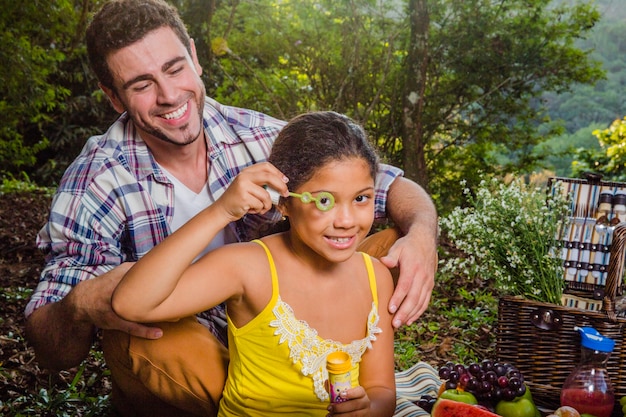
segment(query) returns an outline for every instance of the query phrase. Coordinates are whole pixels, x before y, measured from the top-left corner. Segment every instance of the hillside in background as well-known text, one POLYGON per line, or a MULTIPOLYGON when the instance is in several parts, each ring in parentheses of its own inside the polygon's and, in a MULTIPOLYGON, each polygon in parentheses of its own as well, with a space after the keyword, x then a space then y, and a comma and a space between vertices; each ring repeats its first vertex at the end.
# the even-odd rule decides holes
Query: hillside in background
MULTIPOLYGON (((598 82, 595 86, 573 86, 571 91, 559 95, 547 93, 544 97, 550 119, 564 127, 564 134, 550 140, 539 149, 552 155, 547 160, 557 175, 570 176, 570 166, 577 148, 599 147, 598 141, 592 134, 593 130, 606 128, 616 119, 620 119, 626 115, 626 33, 626 6, 622 0, 597 0, 596 3, 602 16, 600 21, 592 31, 587 39, 580 40, 580 47, 585 50, 590 50, 593 59, 602 63, 602 67, 606 72, 606 79, 598 82)), ((573 4, 579 0, 563 0, 564 3, 573 4)))
POLYGON ((625 5, 622 0, 596 0, 596 3, 601 11, 603 12, 606 19, 608 20, 619 21, 619 20, 624 21, 626 18, 626 10, 625 5))

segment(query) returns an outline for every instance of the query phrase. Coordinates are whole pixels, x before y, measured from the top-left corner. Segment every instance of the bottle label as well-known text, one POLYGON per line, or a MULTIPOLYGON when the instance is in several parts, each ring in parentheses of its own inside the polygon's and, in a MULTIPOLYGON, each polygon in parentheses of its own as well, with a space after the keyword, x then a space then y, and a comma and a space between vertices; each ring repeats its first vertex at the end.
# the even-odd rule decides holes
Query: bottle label
POLYGON ((336 403, 345 401, 347 401, 339 396, 341 392, 351 388, 351 377, 350 372, 339 374, 329 374, 330 394, 330 399, 332 403, 336 403))

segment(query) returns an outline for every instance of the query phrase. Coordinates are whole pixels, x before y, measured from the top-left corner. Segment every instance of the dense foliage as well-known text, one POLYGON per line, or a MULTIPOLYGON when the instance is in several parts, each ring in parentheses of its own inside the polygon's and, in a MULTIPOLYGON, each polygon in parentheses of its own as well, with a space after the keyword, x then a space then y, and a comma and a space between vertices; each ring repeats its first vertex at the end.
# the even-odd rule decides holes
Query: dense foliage
POLYGON ((50 183, 57 180, 65 166, 78 152, 89 135, 99 132, 112 118, 113 114, 109 106, 104 102, 86 62, 83 34, 90 14, 99 6, 100 0, 80 1, 61 0, 53 2, 37 1, 7 3, 0 10, 0 109, 3 116, 3 122, 0 128, 0 168, 4 176, 29 177, 43 183, 50 183))
POLYGON ((574 83, 592 83, 603 75, 600 69, 575 42, 593 27, 600 15, 587 3, 555 6, 549 0, 493 2, 482 0, 454 0, 394 2, 339 2, 306 0, 301 1, 233 3, 230 8, 217 8, 211 26, 214 53, 208 85, 214 86, 213 96, 224 101, 257 108, 285 118, 303 110, 332 108, 349 114, 366 125, 389 161, 405 168, 406 175, 429 187, 435 199, 450 206, 460 201, 459 179, 464 178, 471 186, 478 183, 477 171, 500 173, 533 170, 539 156, 531 150, 548 136, 537 128, 545 116, 538 99, 546 91, 564 92, 574 83), (428 18, 412 20, 413 14, 428 18))
MULTIPOLYGON (((606 161, 600 158, 590 164, 584 161, 588 158, 599 158, 600 144, 593 131, 605 129, 614 121, 622 118, 626 113, 626 103, 623 99, 622 91, 626 88, 626 25, 626 8, 614 1, 608 0, 596 0, 602 12, 602 19, 589 33, 589 37, 576 43, 584 48, 591 50, 590 58, 599 61, 606 72, 606 77, 593 85, 573 85, 570 91, 561 94, 545 93, 542 98, 552 120, 562 126, 563 133, 549 140, 535 151, 547 156, 546 167, 560 176, 567 177, 578 176, 580 171, 586 169, 597 170, 607 175, 602 169, 606 161), (572 165, 572 161, 581 163, 572 165)), ((610 175, 606 178, 614 178, 610 175)))
MULTIPOLYGON (((271 1, 170 0, 178 6, 196 44, 208 93, 224 103, 254 108, 285 119, 303 111, 330 108, 347 113, 365 125, 389 162, 405 167, 407 176, 429 187, 437 202, 451 207, 460 200, 459 178, 478 184, 478 170, 497 173, 532 171, 541 154, 531 152, 536 144, 549 137, 554 130, 540 131, 537 127, 545 115, 538 99, 544 92, 565 92, 575 83, 590 85, 603 75, 598 64, 589 59, 587 48, 574 42, 585 38, 600 16, 588 2, 566 2, 555 5, 549 0, 514 0, 503 2, 484 0, 433 0, 271 1)), ((22 172, 40 183, 54 183, 89 135, 103 131, 114 116, 87 68, 82 37, 87 20, 102 0, 67 0, 51 3, 37 1, 0 10, 2 28, 7 27, 1 53, 13 59, 0 61, 3 113, 8 119, 2 131, 0 154, 5 175, 20 176, 22 172)))
POLYGON ((590 171, 602 174, 604 180, 626 181, 626 117, 623 119, 616 119, 607 129, 596 129, 592 133, 597 139, 600 145, 600 149, 588 149, 582 148, 578 150, 578 158, 573 167, 575 175, 590 171))
POLYGON ((73 24, 71 16, 73 11, 69 2, 63 1, 53 4, 46 4, 41 11, 40 2, 16 3, 5 4, 0 11, 0 58, 0 113, 5 116, 0 131, 0 164, 4 166, 11 164, 17 168, 33 165, 36 153, 47 146, 47 139, 43 137, 22 139, 30 132, 39 130, 38 128, 49 120, 48 112, 59 109, 62 105, 62 100, 69 95, 69 91, 56 83, 51 79, 57 71, 60 64, 66 58, 57 41, 69 38, 73 24))
POLYGON ((591 30, 587 39, 577 42, 582 48, 592 51, 590 55, 592 59, 602 63, 602 67, 606 72, 606 77, 593 85, 576 85, 569 91, 558 95, 553 93, 545 94, 544 98, 552 118, 563 120, 565 131, 573 133, 594 123, 600 123, 606 126, 612 121, 626 114, 626 101, 624 101, 622 92, 626 86, 626 77, 625 73, 626 65, 626 11, 622 11, 621 18, 612 14, 607 14, 598 25, 591 30))

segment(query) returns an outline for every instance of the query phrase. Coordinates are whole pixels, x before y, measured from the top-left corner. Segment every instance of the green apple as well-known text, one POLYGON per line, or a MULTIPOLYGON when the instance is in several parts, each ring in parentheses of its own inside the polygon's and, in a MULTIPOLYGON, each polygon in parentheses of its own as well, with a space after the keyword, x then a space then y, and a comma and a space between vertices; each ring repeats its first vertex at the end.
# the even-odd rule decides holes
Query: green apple
POLYGON ((476 398, 472 393, 461 390, 455 389, 449 389, 444 391, 440 394, 439 398, 447 399, 455 401, 475 405, 479 404, 476 398))
POLYGON ((495 407, 495 413, 503 417, 536 417, 538 411, 532 400, 530 400, 522 396, 510 401, 500 400, 495 407))
POLYGON ((496 405, 495 410, 496 414, 505 417, 540 417, 541 414, 533 402, 531 391, 527 385, 524 395, 515 398, 514 400, 510 401, 501 400, 496 405))

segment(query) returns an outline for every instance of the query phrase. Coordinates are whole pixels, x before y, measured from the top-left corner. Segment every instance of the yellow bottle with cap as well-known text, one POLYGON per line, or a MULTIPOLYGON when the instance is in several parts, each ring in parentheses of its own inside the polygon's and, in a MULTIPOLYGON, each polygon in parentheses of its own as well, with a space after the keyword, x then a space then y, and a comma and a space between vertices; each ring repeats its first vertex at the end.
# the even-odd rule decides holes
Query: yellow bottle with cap
POLYGON ((332 352, 327 357, 327 365, 326 365, 329 377, 330 401, 334 403, 346 401, 340 397, 340 393, 350 388, 351 388, 351 376, 350 372, 351 368, 351 363, 350 356, 344 352, 332 352))

